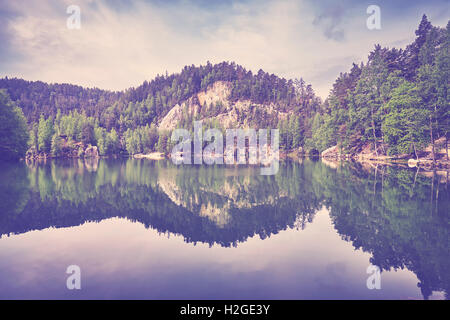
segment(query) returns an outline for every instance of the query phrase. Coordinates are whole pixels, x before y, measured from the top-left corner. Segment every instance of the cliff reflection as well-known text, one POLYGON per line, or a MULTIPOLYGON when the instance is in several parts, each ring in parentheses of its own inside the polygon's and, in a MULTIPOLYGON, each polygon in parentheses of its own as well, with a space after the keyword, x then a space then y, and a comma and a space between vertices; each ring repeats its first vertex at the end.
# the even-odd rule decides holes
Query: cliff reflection
POLYGON ((304 228, 307 222, 312 220, 314 213, 320 208, 320 202, 311 191, 308 198, 297 196, 301 193, 308 197, 306 186, 294 178, 295 174, 289 173, 302 169, 295 166, 287 166, 284 173, 290 177, 290 181, 259 175, 259 170, 234 168, 206 167, 178 168, 167 162, 149 162, 131 159, 127 161, 100 161, 96 171, 80 160, 66 161, 53 161, 26 167, 5 168, 2 188, 8 190, 10 186, 21 191, 15 193, 15 198, 3 203, 0 228, 0 234, 21 233, 42 228, 75 226, 90 221, 99 221, 112 217, 122 217, 142 223, 148 228, 153 228, 163 233, 170 232, 183 235, 187 242, 203 241, 211 245, 215 243, 225 246, 235 245, 257 234, 263 239, 286 228, 304 228))

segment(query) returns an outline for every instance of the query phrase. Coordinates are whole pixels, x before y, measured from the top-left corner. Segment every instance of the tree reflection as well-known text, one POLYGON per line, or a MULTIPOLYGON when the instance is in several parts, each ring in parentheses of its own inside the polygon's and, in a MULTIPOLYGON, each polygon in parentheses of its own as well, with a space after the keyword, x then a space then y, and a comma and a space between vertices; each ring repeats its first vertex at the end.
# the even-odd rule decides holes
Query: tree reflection
POLYGON ((407 268, 416 274, 424 297, 428 298, 433 291, 444 291, 448 297, 450 279, 447 270, 449 262, 449 220, 450 196, 447 176, 383 166, 367 166, 351 163, 330 167, 321 162, 305 160, 302 164, 285 162, 276 176, 260 176, 258 168, 211 166, 195 166, 177 167, 168 162, 157 162, 129 159, 125 160, 102 160, 94 164, 77 160, 49 161, 26 166, 22 164, 3 164, 0 173, 0 234, 22 233, 52 227, 69 227, 114 217, 122 217, 140 223, 161 233, 172 233, 182 235, 186 242, 216 244, 226 247, 235 246, 256 235, 263 239, 288 228, 304 229, 322 206, 326 206, 336 229, 343 239, 351 241, 354 247, 371 253, 371 263, 385 270, 407 268))

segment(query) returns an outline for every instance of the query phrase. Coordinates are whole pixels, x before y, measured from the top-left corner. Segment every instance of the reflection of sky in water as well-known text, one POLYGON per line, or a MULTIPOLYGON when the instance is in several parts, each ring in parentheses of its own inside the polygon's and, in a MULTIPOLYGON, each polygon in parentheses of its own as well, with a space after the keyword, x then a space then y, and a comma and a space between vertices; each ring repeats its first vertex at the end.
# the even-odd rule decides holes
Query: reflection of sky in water
MULTIPOLYGON (((256 236, 234 248, 226 248, 215 245, 186 243, 181 236, 161 234, 138 223, 133 223, 125 219, 112 218, 98 223, 86 223, 82 226, 29 232, 0 239, 0 298, 127 298, 178 299, 307 299, 311 298, 422 299, 415 274, 406 270, 383 272, 381 278, 382 290, 367 290, 366 283, 370 254, 354 249, 351 243, 343 240, 333 227, 327 211, 324 209, 317 213, 313 221, 303 230, 288 229, 263 240, 256 236), (72 264, 80 265, 82 275, 82 290, 67 291, 65 269, 72 264)), ((440 298, 440 294, 436 293, 430 298, 440 298)))

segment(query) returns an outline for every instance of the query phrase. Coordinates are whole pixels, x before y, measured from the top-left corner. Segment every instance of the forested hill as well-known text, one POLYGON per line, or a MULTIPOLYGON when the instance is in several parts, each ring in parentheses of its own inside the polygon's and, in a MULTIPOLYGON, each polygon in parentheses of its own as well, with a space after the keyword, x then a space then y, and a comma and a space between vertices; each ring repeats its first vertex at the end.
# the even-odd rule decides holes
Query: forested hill
MULTIPOLYGON (((437 160, 447 158, 446 165, 450 166, 446 153, 450 128, 449 78, 450 70, 450 21, 445 28, 433 26, 424 15, 416 31, 414 41, 403 49, 382 47, 378 45, 369 53, 367 62, 353 65, 350 71, 340 74, 333 86, 329 96, 324 103, 315 95, 313 89, 302 80, 287 80, 260 70, 256 74, 232 62, 184 67, 180 73, 160 75, 138 87, 119 92, 113 92, 65 84, 49 84, 8 78, 0 79, 0 101, 9 106, 8 112, 18 113, 2 91, 2 87, 23 111, 30 131, 30 150, 33 155, 64 156, 69 149, 71 156, 81 156, 88 145, 97 146, 101 154, 133 154, 157 151, 166 153, 171 151, 170 132, 177 127, 192 129, 193 120, 203 120, 205 127, 227 128, 248 127, 280 128, 280 148, 286 150, 304 150, 316 153, 332 149, 336 157, 369 154, 370 159, 388 156, 432 159, 435 166, 437 160)), ((2 149, 13 150, 11 143, 2 149)))
POLYGON ((186 66, 180 73, 169 75, 159 75, 149 82, 145 81, 141 86, 120 92, 113 92, 97 89, 86 89, 79 86, 67 84, 47 84, 40 81, 32 82, 19 79, 0 79, 0 89, 5 89, 11 98, 23 111, 28 123, 31 138, 30 144, 34 155, 43 153, 48 155, 61 156, 62 149, 69 149, 80 142, 84 145, 97 145, 101 154, 125 153, 132 154, 155 151, 168 152, 170 148, 169 130, 175 127, 192 128, 193 120, 204 120, 207 126, 225 129, 224 124, 235 127, 280 127, 282 131, 282 144, 286 144, 287 148, 299 147, 303 136, 310 135, 310 119, 319 107, 321 102, 312 89, 303 79, 289 80, 259 70, 256 74, 233 62, 224 62, 213 65, 209 63, 201 66, 186 66))
POLYGON ((260 70, 257 75, 234 63, 225 62, 213 65, 208 62, 205 66, 186 66, 179 74, 161 75, 150 81, 146 81, 137 88, 131 88, 121 92, 113 92, 97 89, 87 89, 76 85, 64 84, 49 84, 39 81, 27 81, 20 79, 0 78, 0 88, 6 89, 12 99, 22 108, 29 124, 37 122, 42 113, 45 118, 56 116, 59 109, 63 116, 76 110, 80 113, 84 113, 87 117, 94 117, 100 125, 108 130, 114 128, 120 131, 152 123, 161 119, 174 105, 182 103, 201 91, 205 91, 211 85, 218 81, 225 81, 230 83, 232 87, 230 101, 249 100, 256 104, 276 104, 280 110, 287 111, 304 107, 313 102, 317 104, 318 99, 315 95, 310 85, 306 85, 303 80, 287 80, 260 70))
POLYGON ((450 128, 449 75, 450 71, 450 20, 445 29, 433 26, 424 15, 415 33, 416 39, 404 49, 386 48, 376 45, 369 55, 367 62, 353 65, 349 72, 341 73, 335 82, 329 96, 313 120, 312 136, 306 143, 308 147, 321 151, 333 146, 342 154, 354 154, 368 149, 377 156, 388 155, 408 154, 414 158, 423 156, 436 158, 438 151, 447 148, 434 143, 438 141, 447 141, 450 128), (431 149, 433 155, 424 155, 426 149, 431 149))
POLYGON ((70 111, 77 110, 81 113, 86 113, 86 115, 99 117, 104 110, 122 97, 124 93, 116 92, 111 92, 95 88, 90 90, 77 85, 67 84, 50 84, 40 81, 28 81, 21 79, 7 77, 0 79, 0 88, 6 89, 11 99, 17 103, 22 109, 26 117, 29 124, 39 121, 40 115, 43 114, 46 118, 56 115, 58 108, 64 114, 68 114, 70 111))

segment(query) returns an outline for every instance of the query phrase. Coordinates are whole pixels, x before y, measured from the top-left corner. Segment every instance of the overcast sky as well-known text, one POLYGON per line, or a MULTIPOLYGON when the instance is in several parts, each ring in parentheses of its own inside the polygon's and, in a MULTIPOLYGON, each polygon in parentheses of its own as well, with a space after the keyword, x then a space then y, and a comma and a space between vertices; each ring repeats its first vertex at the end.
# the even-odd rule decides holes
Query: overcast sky
POLYGON ((326 97, 335 79, 341 71, 347 71, 353 62, 365 61, 375 43, 390 47, 403 47, 414 39, 414 33, 423 14, 427 14, 433 25, 445 26, 450 18, 449 1, 445 0, 414 1, 410 0, 373 1, 357 0, 328 1, 298 0, 198 1, 176 0, 171 1, 115 0, 30 0, 22 1, 0 0, 0 77, 18 77, 30 80, 40 80, 48 82, 69 83, 114 90, 122 90, 151 79, 157 74, 178 72, 186 65, 233 61, 256 72, 260 69, 287 78, 304 78, 322 98, 326 97), (381 10, 381 30, 369 30, 366 26, 367 15, 366 10, 370 4, 377 4, 381 10), (69 16, 66 12, 68 5, 78 5, 81 10, 81 30, 67 29, 66 21, 69 16))

